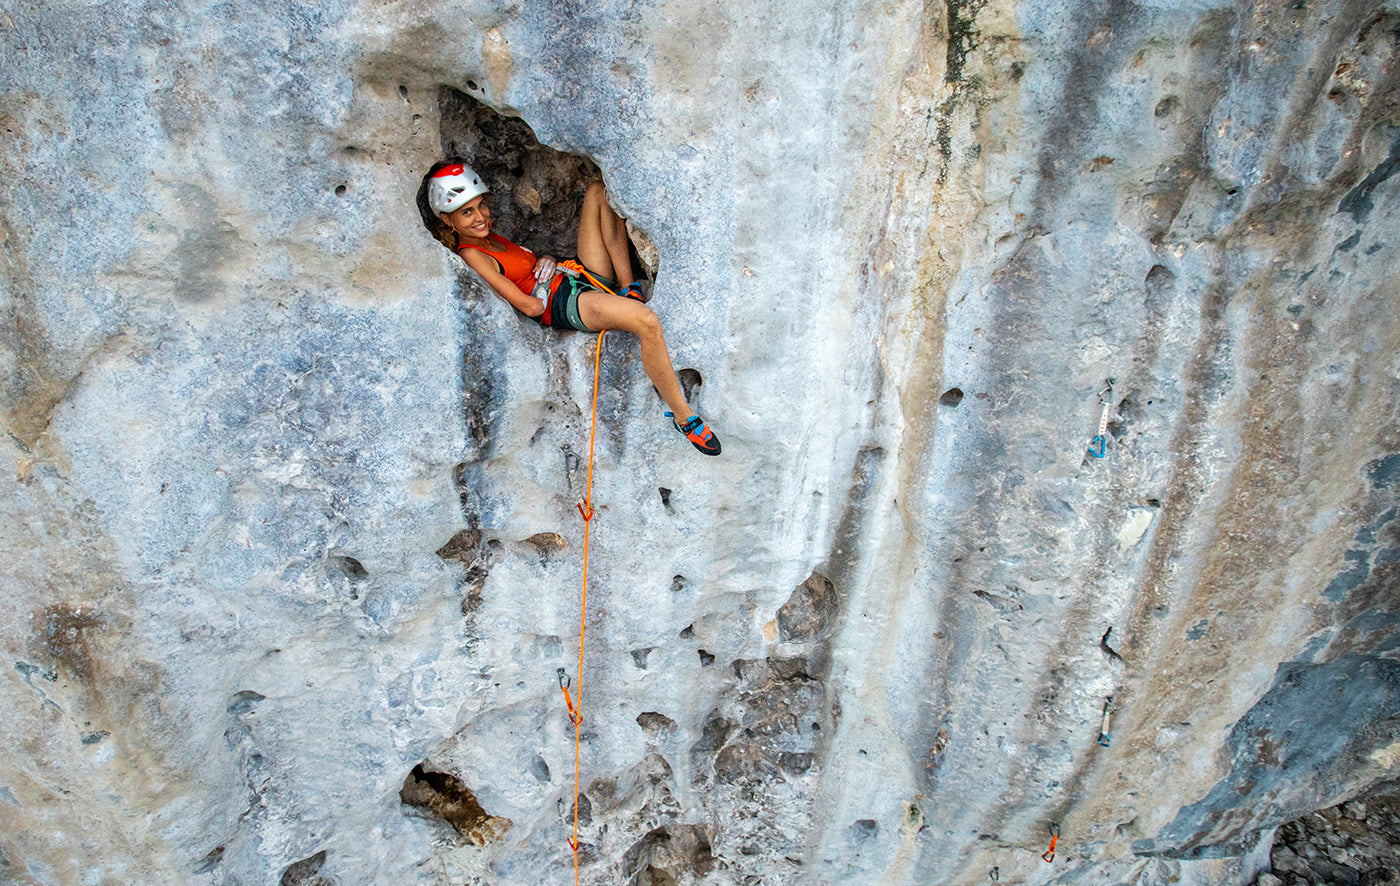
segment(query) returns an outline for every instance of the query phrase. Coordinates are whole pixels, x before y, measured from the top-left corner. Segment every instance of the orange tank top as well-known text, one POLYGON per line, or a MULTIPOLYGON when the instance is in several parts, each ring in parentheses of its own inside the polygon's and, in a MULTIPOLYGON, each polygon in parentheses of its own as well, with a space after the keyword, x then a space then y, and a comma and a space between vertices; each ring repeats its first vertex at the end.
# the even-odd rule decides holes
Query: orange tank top
POLYGON ((504 247, 504 252, 495 252, 473 244, 465 244, 458 249, 459 253, 466 249, 475 249, 492 258, 497 264, 502 274, 519 288, 525 294, 531 294, 536 284, 533 274, 536 263, 536 257, 534 253, 515 244, 503 237, 493 233, 487 235, 491 242, 504 247))

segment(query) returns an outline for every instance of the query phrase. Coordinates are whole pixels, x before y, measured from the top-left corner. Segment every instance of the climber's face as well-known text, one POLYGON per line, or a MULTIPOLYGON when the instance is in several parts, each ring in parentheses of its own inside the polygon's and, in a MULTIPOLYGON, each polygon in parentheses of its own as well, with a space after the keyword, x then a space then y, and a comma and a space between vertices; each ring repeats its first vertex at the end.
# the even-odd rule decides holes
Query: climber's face
POLYGON ((490 211, 485 201, 487 195, 483 194, 470 200, 454 211, 440 214, 441 219, 462 238, 474 241, 485 241, 490 229, 490 211))

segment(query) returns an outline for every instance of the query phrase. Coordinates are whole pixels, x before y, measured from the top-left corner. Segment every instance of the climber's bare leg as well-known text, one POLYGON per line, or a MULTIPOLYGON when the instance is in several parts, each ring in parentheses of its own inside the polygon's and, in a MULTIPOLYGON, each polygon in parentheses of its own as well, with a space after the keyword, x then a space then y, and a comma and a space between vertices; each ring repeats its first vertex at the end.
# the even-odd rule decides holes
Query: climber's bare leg
POLYGON ((625 331, 636 335, 639 339, 643 367, 661 397, 678 421, 683 422, 694 413, 685 398, 668 351, 660 321, 650 308, 635 300, 611 295, 594 290, 586 290, 580 293, 578 303, 580 317, 589 328, 625 331))
MULTIPOLYGON (((610 206, 603 183, 595 182, 590 184, 586 193, 580 217, 577 246, 579 260, 590 270, 615 279, 621 288, 633 282, 635 277, 630 258, 629 245, 625 223, 610 206)), ((592 328, 605 328, 589 323, 592 328)))

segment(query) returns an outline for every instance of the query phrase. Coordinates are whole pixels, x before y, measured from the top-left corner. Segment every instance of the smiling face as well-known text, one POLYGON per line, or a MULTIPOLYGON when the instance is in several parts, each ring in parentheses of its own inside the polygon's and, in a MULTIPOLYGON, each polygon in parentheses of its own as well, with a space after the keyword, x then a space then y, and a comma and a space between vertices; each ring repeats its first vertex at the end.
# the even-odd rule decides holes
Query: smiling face
POLYGON ((457 234, 461 243, 471 242, 480 245, 485 245, 490 228, 490 211, 485 201, 487 195, 483 194, 473 198, 454 211, 439 214, 440 218, 457 234))

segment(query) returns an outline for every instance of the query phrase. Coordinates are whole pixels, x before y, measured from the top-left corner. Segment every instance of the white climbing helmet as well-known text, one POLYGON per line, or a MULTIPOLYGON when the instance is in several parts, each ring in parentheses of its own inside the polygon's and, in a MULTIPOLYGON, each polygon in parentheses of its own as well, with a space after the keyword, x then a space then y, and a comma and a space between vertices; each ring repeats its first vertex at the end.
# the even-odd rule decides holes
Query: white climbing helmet
POLYGON ((428 201, 431 209, 436 213, 452 212, 470 200, 489 191, 479 176, 470 167, 457 163, 446 166, 434 173, 429 182, 428 201))

